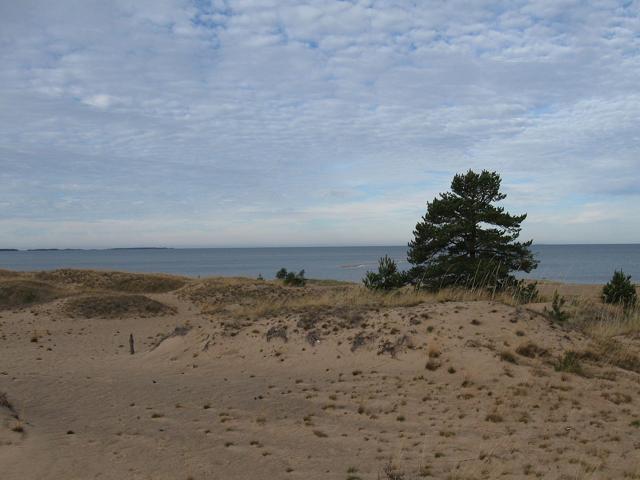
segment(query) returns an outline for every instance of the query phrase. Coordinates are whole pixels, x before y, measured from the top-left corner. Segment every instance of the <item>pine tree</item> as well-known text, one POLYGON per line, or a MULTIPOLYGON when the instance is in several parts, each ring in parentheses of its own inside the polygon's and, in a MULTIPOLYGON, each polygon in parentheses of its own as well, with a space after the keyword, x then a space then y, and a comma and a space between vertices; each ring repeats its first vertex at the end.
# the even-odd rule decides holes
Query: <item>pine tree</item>
POLYGON ((479 174, 470 170, 465 174, 456 174, 451 184, 451 192, 443 193, 427 204, 427 211, 415 228, 414 238, 409 244, 408 260, 413 266, 410 272, 411 282, 420 287, 435 289, 454 285, 467 287, 480 286, 499 288, 518 284, 510 272, 519 271, 529 272, 538 265, 530 249, 532 241, 516 242, 521 230, 520 226, 527 215, 509 215, 503 208, 493 205, 507 197, 500 191, 501 179, 498 173, 484 170, 479 174))
POLYGON ((626 275, 621 271, 615 271, 612 278, 603 288, 602 296, 605 303, 620 304, 626 308, 630 308, 634 307, 637 301, 637 294, 636 289, 631 280, 631 275, 626 275))
POLYGON ((390 290, 402 287, 405 283, 405 273, 398 270, 396 262, 387 255, 379 259, 378 272, 374 272, 368 271, 363 280, 365 287, 374 290, 390 290))

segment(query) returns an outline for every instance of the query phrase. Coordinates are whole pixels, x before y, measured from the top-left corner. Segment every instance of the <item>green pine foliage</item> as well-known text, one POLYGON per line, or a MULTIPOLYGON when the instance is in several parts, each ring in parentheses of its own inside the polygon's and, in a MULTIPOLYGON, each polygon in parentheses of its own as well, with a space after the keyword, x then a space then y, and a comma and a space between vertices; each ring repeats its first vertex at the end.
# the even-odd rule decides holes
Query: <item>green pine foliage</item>
POLYGON ((615 271, 611 280, 603 288, 602 295, 604 303, 615 304, 621 304, 626 308, 630 308, 634 307, 637 301, 637 293, 635 287, 631 281, 631 275, 626 275, 621 271, 615 271))
POLYGON ((504 291, 510 292, 515 300, 519 303, 523 304, 535 302, 540 299, 539 292, 537 286, 537 282, 526 282, 523 280, 519 280, 515 281, 511 281, 509 285, 500 288, 504 291))
POLYGON ((363 280, 365 287, 374 290, 390 290, 402 287, 406 284, 406 276, 404 272, 399 271, 396 262, 387 255, 379 259, 378 272, 374 272, 368 271, 363 280))
POLYGON ((511 272, 529 272, 538 265, 530 249, 532 241, 517 242, 526 215, 511 215, 495 204, 505 199, 506 195, 500 192, 501 178, 497 173, 483 170, 480 174, 470 170, 465 174, 456 174, 452 182, 450 192, 443 193, 427 204, 427 212, 414 229, 414 238, 409 244, 408 260, 413 266, 409 273, 410 280, 416 286, 435 290, 448 286, 503 288, 517 283, 511 272))
POLYGON ((285 268, 281 268, 276 274, 276 278, 283 280, 284 285, 302 287, 306 285, 307 280, 304 275, 305 275, 304 269, 297 273, 292 272, 288 272, 285 268))
POLYGON ((566 302, 565 297, 560 296, 556 290, 553 297, 551 309, 548 313, 551 319, 557 322, 562 323, 569 319, 569 313, 563 309, 566 302))

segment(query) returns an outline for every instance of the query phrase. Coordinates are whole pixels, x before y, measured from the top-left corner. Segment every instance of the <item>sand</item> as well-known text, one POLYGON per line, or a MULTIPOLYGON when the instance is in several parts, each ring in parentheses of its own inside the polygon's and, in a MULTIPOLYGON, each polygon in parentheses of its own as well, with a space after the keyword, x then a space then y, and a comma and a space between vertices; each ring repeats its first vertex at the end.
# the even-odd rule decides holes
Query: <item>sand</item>
MULTIPOLYGON (((79 298, 113 297, 115 291, 123 292, 122 284, 67 282, 53 276, 37 280, 50 283, 51 294, 22 307, 14 303, 0 311, 0 393, 5 392, 10 408, 0 400, 0 470, 2 479, 342 479, 640 478, 640 375, 632 365, 625 368, 582 355, 579 374, 556 369, 566 351, 586 352, 593 348, 593 338, 552 323, 542 312, 545 304, 514 306, 489 300, 443 301, 435 298, 422 303, 392 306, 299 305, 287 308, 278 303, 289 298, 317 297, 360 288, 346 285, 311 285, 303 289, 285 288, 276 283, 239 280, 185 280, 172 286, 178 290, 150 293, 136 280, 135 294, 147 300, 111 315, 100 306, 100 315, 68 309, 79 298), (163 305, 158 315, 143 310, 149 299, 163 305), (129 336, 134 338, 135 355, 130 354, 129 336)), ((624 338, 629 354, 640 353, 640 339, 624 338)), ((155 280, 148 289, 158 290, 155 280)))

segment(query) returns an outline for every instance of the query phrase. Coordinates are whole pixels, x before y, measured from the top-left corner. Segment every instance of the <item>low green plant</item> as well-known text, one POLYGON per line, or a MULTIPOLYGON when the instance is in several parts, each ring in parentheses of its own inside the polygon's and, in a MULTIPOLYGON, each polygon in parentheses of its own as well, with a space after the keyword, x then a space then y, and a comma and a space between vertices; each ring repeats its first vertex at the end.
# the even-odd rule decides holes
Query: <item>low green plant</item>
POLYGON ((285 285, 294 286, 305 286, 307 281, 304 275, 305 273, 304 269, 297 273, 287 271, 287 268, 281 268, 276 274, 276 278, 282 280, 285 285))
POLYGON ((604 303, 613 304, 621 304, 626 310, 634 307, 637 301, 637 293, 635 287, 631 281, 631 275, 626 275, 621 271, 615 271, 611 280, 603 287, 602 296, 604 303))
POLYGON ((363 283, 368 289, 377 290, 390 290, 402 287, 407 283, 406 273, 399 271, 396 262, 387 255, 379 259, 378 271, 374 272, 368 271, 363 279, 363 283))
POLYGON ((553 296, 551 310, 547 310, 548 313, 552 320, 562 323, 569 319, 569 315, 567 311, 563 310, 566 301, 564 297, 560 296, 556 290, 553 296))
POLYGON ((539 292, 537 286, 537 282, 525 282, 524 280, 520 280, 512 287, 511 291, 515 300, 519 303, 523 303, 523 304, 535 302, 539 300, 539 292))
POLYGON ((291 272, 287 272, 284 278, 284 285, 304 287, 307 280, 304 276, 304 269, 297 273, 291 272))

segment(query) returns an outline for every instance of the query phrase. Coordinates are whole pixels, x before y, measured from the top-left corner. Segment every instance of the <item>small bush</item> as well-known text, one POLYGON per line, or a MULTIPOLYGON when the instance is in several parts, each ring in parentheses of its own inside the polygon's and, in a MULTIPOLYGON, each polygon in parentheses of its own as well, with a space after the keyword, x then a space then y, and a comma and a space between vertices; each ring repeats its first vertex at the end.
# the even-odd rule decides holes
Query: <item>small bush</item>
POLYGON ((527 283, 521 280, 513 287, 512 292, 514 299, 519 303, 523 303, 523 304, 536 302, 539 298, 539 294, 537 286, 537 282, 531 282, 527 283))
POLYGON ((307 280, 304 276, 305 271, 301 270, 298 274, 292 272, 288 272, 284 280, 284 285, 297 286, 301 287, 305 286, 307 280))
POLYGON ((276 278, 282 280, 285 285, 296 286, 305 286, 307 280, 304 276, 305 272, 306 271, 302 270, 296 274, 293 272, 288 272, 286 268, 281 268, 276 274, 276 278))
POLYGON ((630 275, 626 275, 621 271, 615 271, 611 280, 603 288, 602 295, 604 303, 613 304, 620 304, 625 308, 630 308, 636 305, 637 299, 637 293, 634 285, 632 284, 630 275))
POLYGON ((558 294, 556 289, 552 301, 552 307, 550 311, 547 311, 551 319, 557 322, 562 323, 569 319, 569 314, 563 308, 566 302, 564 298, 558 294))
MULTIPOLYGON (((404 472, 400 470, 390 461, 384 466, 383 471, 384 475, 387 480, 405 480, 406 476, 404 472)), ((377 476, 380 478, 380 475, 377 476)))
POLYGON ((509 351, 505 350, 500 353, 500 359, 507 362, 515 364, 518 364, 517 359, 513 353, 509 351))
POLYGON ((580 356, 577 352, 571 351, 567 351, 558 361, 555 367, 556 371, 572 373, 580 375, 584 375, 584 371, 581 364, 580 360, 580 356))
POLYGON ((267 331, 266 336, 267 341, 270 342, 272 339, 279 338, 286 342, 288 341, 287 330, 287 326, 273 326, 267 331))
POLYGON ((390 290, 402 287, 407 283, 406 274, 403 272, 399 271, 395 261, 387 255, 379 259, 378 273, 374 272, 368 271, 363 280, 365 287, 374 290, 390 290))
POLYGON ((532 342, 528 342, 521 345, 516 349, 516 353, 522 356, 530 358, 535 358, 539 356, 544 356, 548 355, 548 350, 540 347, 532 342))

